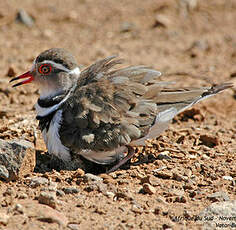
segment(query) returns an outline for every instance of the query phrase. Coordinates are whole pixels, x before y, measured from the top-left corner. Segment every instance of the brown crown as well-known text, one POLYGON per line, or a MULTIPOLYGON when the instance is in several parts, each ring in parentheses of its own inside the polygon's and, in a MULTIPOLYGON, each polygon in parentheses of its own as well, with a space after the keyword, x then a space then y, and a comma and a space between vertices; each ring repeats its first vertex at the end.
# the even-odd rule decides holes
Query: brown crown
POLYGON ((71 70, 77 67, 77 64, 75 59, 69 52, 62 48, 54 48, 47 50, 41 53, 36 59, 36 63, 43 62, 41 61, 48 60, 53 61, 56 63, 62 64, 66 68, 71 70))

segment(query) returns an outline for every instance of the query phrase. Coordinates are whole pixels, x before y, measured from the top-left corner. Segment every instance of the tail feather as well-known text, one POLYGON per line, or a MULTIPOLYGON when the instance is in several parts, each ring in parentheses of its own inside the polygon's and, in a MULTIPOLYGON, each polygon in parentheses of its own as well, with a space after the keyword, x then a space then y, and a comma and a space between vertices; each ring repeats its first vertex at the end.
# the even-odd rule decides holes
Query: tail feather
POLYGON ((151 128, 149 130, 148 134, 140 139, 136 140, 131 143, 133 145, 143 145, 145 144, 145 140, 157 137, 164 131, 167 129, 169 124, 176 115, 189 108, 193 105, 197 103, 226 89, 229 88, 233 87, 233 84, 229 83, 222 83, 224 84, 217 85, 210 88, 204 88, 197 90, 199 91, 195 90, 191 91, 191 90, 187 91, 189 97, 186 98, 186 90, 182 91, 183 92, 179 91, 171 92, 173 93, 169 99, 167 96, 165 102, 157 102, 157 107, 158 113, 156 117, 155 122, 151 128), (192 91, 193 95, 190 95, 192 91), (195 93, 198 92, 198 94, 195 93), (182 99, 185 98, 185 100, 182 99), (184 95, 185 97, 182 96, 184 95), (170 99, 173 98, 172 100, 170 99))
POLYGON ((208 95, 213 95, 218 93, 226 89, 231 88, 234 86, 233 83, 224 83, 222 84, 213 86, 207 91, 202 94, 202 97, 204 97, 208 95))
POLYGON ((233 87, 233 83, 224 83, 219 85, 213 86, 210 88, 189 89, 177 90, 162 90, 159 95, 158 94, 156 98, 158 110, 160 112, 168 109, 173 107, 177 109, 177 114, 181 112, 195 104, 222 91, 229 88, 233 87))

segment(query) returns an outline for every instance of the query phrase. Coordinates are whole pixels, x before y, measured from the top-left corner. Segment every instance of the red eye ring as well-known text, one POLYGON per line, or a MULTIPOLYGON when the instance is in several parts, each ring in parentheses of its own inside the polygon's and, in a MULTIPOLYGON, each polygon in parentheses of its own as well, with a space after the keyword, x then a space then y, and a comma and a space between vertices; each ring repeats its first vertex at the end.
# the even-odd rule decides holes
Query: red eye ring
POLYGON ((38 71, 40 74, 46 75, 50 74, 52 70, 52 66, 49 64, 43 64, 39 66, 38 71))

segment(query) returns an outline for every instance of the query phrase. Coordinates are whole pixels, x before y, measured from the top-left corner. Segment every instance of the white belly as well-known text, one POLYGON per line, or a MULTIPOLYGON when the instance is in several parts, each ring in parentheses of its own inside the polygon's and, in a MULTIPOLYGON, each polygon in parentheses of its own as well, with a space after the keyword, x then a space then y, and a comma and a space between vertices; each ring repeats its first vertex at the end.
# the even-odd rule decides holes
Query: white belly
POLYGON ((62 118, 62 110, 58 110, 53 117, 50 123, 49 129, 47 131, 46 128, 42 131, 43 137, 48 150, 49 154, 52 154, 65 161, 70 161, 71 157, 70 156, 69 149, 62 144, 60 138, 59 133, 60 125, 62 118))

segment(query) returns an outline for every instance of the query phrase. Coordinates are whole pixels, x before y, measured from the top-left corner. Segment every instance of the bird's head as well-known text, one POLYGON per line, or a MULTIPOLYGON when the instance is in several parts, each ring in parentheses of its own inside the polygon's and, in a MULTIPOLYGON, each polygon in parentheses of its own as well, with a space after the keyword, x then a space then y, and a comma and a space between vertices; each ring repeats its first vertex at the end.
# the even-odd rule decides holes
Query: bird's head
POLYGON ((24 80, 12 86, 15 87, 32 82, 36 83, 39 88, 40 92, 40 98, 43 98, 56 95, 69 89, 75 82, 78 78, 80 73, 79 67, 77 65, 76 61, 72 55, 67 51, 61 48, 52 48, 41 53, 34 61, 31 70, 25 73, 10 80, 10 82, 21 79, 25 79, 24 80))

